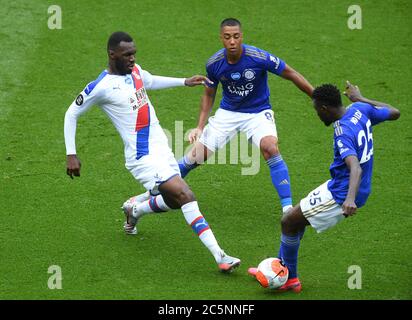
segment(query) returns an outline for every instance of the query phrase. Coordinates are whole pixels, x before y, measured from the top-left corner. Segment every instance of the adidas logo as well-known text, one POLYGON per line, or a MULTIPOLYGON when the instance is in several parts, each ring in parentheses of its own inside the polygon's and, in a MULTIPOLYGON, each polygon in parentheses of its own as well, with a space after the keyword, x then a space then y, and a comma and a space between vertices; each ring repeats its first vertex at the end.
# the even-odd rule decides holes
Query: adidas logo
POLYGON ((285 185, 289 184, 289 183, 287 179, 282 180, 279 184, 280 185, 285 185))

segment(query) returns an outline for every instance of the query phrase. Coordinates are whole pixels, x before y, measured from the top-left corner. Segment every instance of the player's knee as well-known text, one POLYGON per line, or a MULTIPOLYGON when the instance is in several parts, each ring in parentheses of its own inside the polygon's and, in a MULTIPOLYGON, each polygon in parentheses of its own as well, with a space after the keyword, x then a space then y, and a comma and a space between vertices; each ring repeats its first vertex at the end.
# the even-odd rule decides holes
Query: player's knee
POLYGON ((291 222, 290 224, 290 219, 288 218, 286 214, 284 215, 283 216, 281 220, 281 227, 282 233, 288 233, 290 226, 291 222))
POLYGON ((195 196, 191 189, 187 187, 180 189, 179 192, 177 194, 176 200, 179 205, 182 206, 187 203, 194 201, 195 201, 195 196))
POLYGON ((192 149, 191 158, 198 164, 203 164, 209 157, 212 153, 208 148, 200 143, 198 143, 195 148, 192 149))
POLYGON ((283 215, 282 219, 281 220, 281 229, 283 234, 289 235, 293 235, 299 232, 299 231, 301 227, 299 221, 295 220, 293 215, 289 212, 289 213, 283 215))
POLYGON ((266 137, 262 139, 260 146, 261 151, 263 155, 266 160, 275 155, 279 154, 278 144, 277 143, 277 139, 274 137, 266 137))

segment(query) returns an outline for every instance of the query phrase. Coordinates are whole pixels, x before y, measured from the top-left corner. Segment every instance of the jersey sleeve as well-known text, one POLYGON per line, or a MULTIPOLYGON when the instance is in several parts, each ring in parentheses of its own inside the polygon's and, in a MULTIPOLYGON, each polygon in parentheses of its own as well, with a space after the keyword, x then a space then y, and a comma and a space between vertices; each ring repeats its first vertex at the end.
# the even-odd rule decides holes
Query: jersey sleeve
POLYGON ((185 78, 178 78, 170 77, 158 76, 150 74, 147 70, 142 70, 142 76, 144 85, 146 89, 151 90, 156 90, 170 88, 174 87, 183 86, 185 85, 185 78))
POLYGON ((286 64, 283 60, 278 57, 267 52, 266 63, 266 67, 268 71, 277 75, 280 75, 283 71, 286 65, 286 64))
POLYGON ((390 116, 390 111, 388 107, 376 107, 372 105, 370 105, 370 108, 369 117, 373 126, 384 121, 388 120, 390 116))
POLYGON ((141 73, 143 82, 145 88, 149 90, 152 88, 153 80, 153 75, 149 72, 145 70, 141 69, 141 73))
POLYGON ((348 134, 342 133, 344 134, 339 135, 335 135, 334 140, 335 145, 343 161, 346 157, 347 157, 351 155, 357 156, 357 152, 356 145, 354 138, 348 134))
POLYGON ((206 82, 206 85, 211 88, 217 88, 219 83, 219 79, 217 79, 216 75, 213 68, 213 63, 212 65, 208 65, 207 63, 206 68, 206 74, 207 78, 213 82, 214 83, 210 83, 206 82))
POLYGON ((72 103, 69 107, 65 114, 64 123, 64 135, 67 155, 72 154, 76 154, 75 136, 76 132, 77 122, 78 117, 87 111, 92 106, 100 103, 102 94, 98 88, 94 88, 93 90, 90 90, 90 83, 77 97, 72 103))

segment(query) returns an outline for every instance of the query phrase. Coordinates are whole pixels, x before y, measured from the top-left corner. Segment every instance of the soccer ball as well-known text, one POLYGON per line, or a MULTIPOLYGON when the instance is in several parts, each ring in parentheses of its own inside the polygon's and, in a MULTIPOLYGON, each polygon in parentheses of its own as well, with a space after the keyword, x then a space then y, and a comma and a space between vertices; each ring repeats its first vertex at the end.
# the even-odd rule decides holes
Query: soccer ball
POLYGON ((259 263, 257 270, 256 278, 263 287, 272 289, 276 289, 280 287, 285 284, 288 279, 288 269, 279 258, 268 258, 259 263))

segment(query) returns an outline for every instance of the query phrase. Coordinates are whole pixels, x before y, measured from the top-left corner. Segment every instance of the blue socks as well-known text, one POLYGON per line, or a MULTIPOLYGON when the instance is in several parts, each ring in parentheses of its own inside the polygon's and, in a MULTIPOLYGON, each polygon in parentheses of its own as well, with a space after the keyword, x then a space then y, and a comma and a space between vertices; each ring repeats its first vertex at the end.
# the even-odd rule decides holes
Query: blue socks
POLYGON ((266 161, 269 167, 271 176, 272 182, 277 191, 278 195, 279 195, 282 208, 286 206, 292 206, 292 200, 290 184, 290 181, 287 164, 283 161, 282 156, 279 154, 273 156, 266 161))
POLYGON ((297 268, 298 252, 300 244, 300 240, 301 236, 299 233, 293 236, 288 236, 282 233, 281 238, 281 243, 280 247, 279 254, 281 254, 281 258, 285 264, 288 268, 289 272, 289 279, 297 277, 297 268))
POLYGON ((179 160, 178 159, 178 163, 181 175, 182 178, 186 178, 185 177, 191 170, 196 168, 196 167, 200 165, 196 163, 190 163, 186 155, 179 160))

